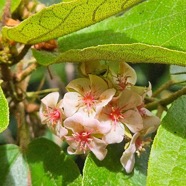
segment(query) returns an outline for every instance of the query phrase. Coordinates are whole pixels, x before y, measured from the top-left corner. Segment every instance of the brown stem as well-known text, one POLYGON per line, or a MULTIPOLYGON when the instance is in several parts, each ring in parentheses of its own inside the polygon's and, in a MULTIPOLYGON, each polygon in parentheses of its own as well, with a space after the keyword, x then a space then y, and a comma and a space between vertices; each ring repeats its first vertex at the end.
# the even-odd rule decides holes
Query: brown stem
POLYGON ((25 108, 23 102, 21 102, 17 104, 15 116, 16 116, 18 131, 18 142, 22 150, 24 151, 26 150, 28 145, 30 141, 30 136, 28 126, 25 119, 25 108))
POLYGON ((15 57, 12 64, 10 65, 13 65, 17 63, 24 58, 24 57, 27 53, 31 46, 32 45, 25 45, 24 47, 18 55, 16 56, 15 57))
POLYGON ((156 97, 158 95, 164 90, 170 87, 174 82, 173 80, 170 80, 164 84, 153 93, 152 97, 156 97))
POLYGON ((158 106, 159 105, 166 106, 171 103, 175 100, 182 95, 186 94, 186 87, 182 88, 183 89, 176 91, 178 92, 172 93, 169 97, 156 101, 155 101, 146 105, 145 107, 150 110, 153 110, 157 108, 158 106))
POLYGON ((23 80, 35 70, 38 65, 37 63, 34 63, 29 66, 23 71, 19 73, 16 77, 16 81, 19 82, 23 80))

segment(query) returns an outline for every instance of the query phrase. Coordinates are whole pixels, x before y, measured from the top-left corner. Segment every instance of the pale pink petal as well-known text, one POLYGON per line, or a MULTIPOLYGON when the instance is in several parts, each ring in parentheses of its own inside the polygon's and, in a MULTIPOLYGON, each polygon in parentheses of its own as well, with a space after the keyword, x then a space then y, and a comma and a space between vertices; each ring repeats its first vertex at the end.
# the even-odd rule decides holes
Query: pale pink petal
POLYGON ((128 77, 127 79, 127 83, 128 82, 134 85, 135 84, 137 80, 137 76, 135 70, 126 63, 125 62, 121 62, 120 65, 120 69, 119 74, 123 74, 124 76, 128 77))
POLYGON ((68 118, 64 120, 64 126, 69 129, 73 131, 74 132, 80 132, 84 130, 84 126, 81 124, 84 122, 84 118, 83 115, 77 114, 72 115, 74 116, 68 117, 68 118))
POLYGON ((81 103, 81 101, 80 101, 82 98, 80 94, 76 92, 67 92, 64 96, 63 100, 63 104, 64 112, 66 117, 70 117, 71 116, 78 111, 79 107, 79 106, 81 103))
POLYGON ((136 133, 131 140, 129 147, 124 151, 120 159, 120 161, 122 165, 125 169, 127 173, 131 173, 134 167, 135 161, 135 157, 134 153, 136 152, 136 147, 135 142, 138 137, 139 137, 139 133, 136 133))
POLYGON ((138 132, 143 129, 143 121, 141 116, 138 112, 137 110, 130 110, 126 111, 123 115, 124 117, 125 118, 121 120, 129 129, 130 131, 134 133, 138 132))
POLYGON ((54 92, 52 93, 51 93, 46 96, 42 99, 41 100, 42 103, 49 107, 53 107, 52 108, 56 107, 56 105, 58 101, 59 97, 59 93, 58 92, 54 92))
POLYGON ((151 97, 152 95, 152 87, 150 82, 149 81, 149 86, 148 87, 134 86, 131 87, 131 90, 135 92, 141 96, 142 96, 142 98, 143 100, 146 96, 151 97))
POLYGON ((45 110, 47 109, 46 105, 42 104, 41 104, 39 112, 39 114, 41 121, 42 124, 46 124, 47 117, 44 115, 45 110))
POLYGON ((102 93, 99 98, 99 100, 96 106, 97 106, 97 113, 105 106, 111 101, 115 94, 116 90, 114 89, 108 89, 102 93))
POLYGON ((119 96, 118 98, 118 102, 119 108, 125 107, 123 108, 126 110, 127 110, 135 107, 142 104, 142 100, 141 96, 140 96, 134 92, 130 90, 125 89, 119 96))
POLYGON ((159 118, 156 116, 146 116, 148 117, 144 117, 143 120, 144 127, 143 132, 144 130, 144 136, 151 133, 155 132, 160 124, 160 118, 159 118))
POLYGON ((91 89, 94 94, 95 95, 99 97, 104 91, 108 89, 108 85, 107 84, 103 79, 98 76, 94 75, 89 75, 90 80, 91 84, 91 89))
POLYGON ((69 91, 73 91, 77 92, 82 95, 86 92, 88 92, 90 89, 90 80, 87 78, 77 78, 79 79, 72 80, 66 87, 67 90, 69 91))
POLYGON ((104 159, 107 153, 106 145, 107 147, 107 145, 104 141, 97 138, 93 137, 93 140, 90 145, 90 149, 94 154, 97 158, 97 159, 102 160, 104 159))
POLYGON ((103 138, 104 141, 109 144, 120 143, 122 141, 123 141, 125 131, 124 126, 124 125, 119 122, 117 124, 113 124, 112 128, 111 128, 110 132, 107 133, 103 138))
POLYGON ((55 128, 55 131, 56 135, 62 139, 64 136, 68 134, 68 130, 66 128, 62 127, 63 126, 59 123, 58 123, 55 128))
POLYGON ((78 150, 76 146, 73 148, 72 144, 68 144, 71 146, 68 146, 67 150, 68 154, 72 154, 71 155, 75 154, 79 155, 77 154, 82 154, 82 151, 79 151, 79 148, 78 150))

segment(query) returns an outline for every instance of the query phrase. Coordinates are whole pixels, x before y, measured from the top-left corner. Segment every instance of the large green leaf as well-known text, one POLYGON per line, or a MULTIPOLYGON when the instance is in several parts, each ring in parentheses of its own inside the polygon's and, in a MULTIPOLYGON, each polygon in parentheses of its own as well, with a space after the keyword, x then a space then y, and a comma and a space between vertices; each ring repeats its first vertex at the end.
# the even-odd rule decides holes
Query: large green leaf
POLYGON ((7 127, 9 123, 9 110, 8 103, 5 97, 1 87, 0 88, 0 132, 4 131, 7 127))
POLYGON ((123 144, 113 144, 115 145, 110 145, 108 149, 109 151, 105 159, 102 161, 97 160, 95 156, 91 154, 87 157, 84 168, 83 173, 84 171, 83 184, 83 185, 88 186, 140 186, 145 185, 146 179, 146 175, 145 170, 148 168, 144 165, 146 165, 145 158, 149 154, 145 153, 144 153, 140 159, 138 157, 138 161, 136 167, 136 168, 133 173, 129 174, 126 174, 121 165, 120 160, 123 150, 123 144))
POLYGON ((37 139, 30 143, 27 150, 26 155, 27 159, 30 169, 32 181, 32 186, 42 186, 40 185, 49 186, 54 186, 52 185, 61 186, 80 186, 81 184, 81 176, 79 170, 76 165, 72 160, 65 156, 65 154, 61 152, 60 147, 55 144, 47 139, 41 138, 42 139, 37 139))
POLYGON ((102 60, 119 61, 123 61, 135 63, 156 63, 171 64, 175 64, 185 66, 186 64, 186 53, 184 52, 169 49, 161 47, 137 43, 138 44, 120 44, 102 45, 94 47, 91 47, 83 49, 73 49, 57 55, 53 53, 46 52, 33 50, 33 53, 37 60, 39 64, 44 65, 46 66, 54 63, 63 62, 78 62, 89 61, 102 60))
POLYGON ((121 16, 116 16, 103 21, 92 26, 84 29, 80 31, 67 36, 63 37, 59 40, 59 45, 62 51, 65 51, 70 49, 81 48, 105 44, 114 44, 118 43, 122 44, 131 43, 143 43, 161 46, 173 49, 186 50, 186 42, 184 42, 186 37, 186 0, 149 0, 134 7, 127 12, 121 16))
POLYGON ((186 116, 185 112, 186 108, 186 96, 182 96, 177 100, 173 103, 167 114, 163 120, 155 138, 151 152, 149 162, 147 184, 149 186, 179 186, 185 185, 186 181, 186 123, 186 116))
POLYGON ((28 44, 32 44, 51 39, 74 32, 88 26, 100 21, 108 17, 123 11, 123 10, 127 9, 137 3, 141 2, 141 0, 95 0, 75 0, 68 2, 64 2, 57 4, 51 6, 44 9, 38 13, 30 17, 14 28, 4 27, 2 31, 4 37, 8 38, 15 41, 28 44))
POLYGON ((9 145, 4 145, 0 146, 0 185, 3 186, 28 186, 30 179, 29 181, 28 167, 26 163, 23 158, 22 154, 20 151, 19 147, 15 145, 9 145))

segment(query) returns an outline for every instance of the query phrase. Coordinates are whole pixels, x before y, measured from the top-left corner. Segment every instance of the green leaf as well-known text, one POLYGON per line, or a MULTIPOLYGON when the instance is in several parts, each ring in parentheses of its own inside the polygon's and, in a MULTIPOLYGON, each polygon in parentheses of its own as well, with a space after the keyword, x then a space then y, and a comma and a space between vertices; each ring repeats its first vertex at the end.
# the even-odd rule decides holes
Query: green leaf
POLYGON ((22 154, 20 151, 19 147, 15 145, 10 144, 8 145, 4 145, 0 146, 0 185, 3 186, 28 186, 29 180, 28 167, 24 159, 23 158, 22 154))
POLYGON ((67 36, 63 37, 59 40, 59 47, 64 51, 71 49, 83 48, 93 46, 107 44, 112 44, 143 43, 156 45, 173 49, 182 50, 186 50, 186 42, 184 42, 186 37, 186 12, 185 14, 186 1, 180 0, 149 0, 134 7, 128 11, 123 15, 110 18, 80 31, 67 36))
POLYGON ((159 128, 153 144, 150 156, 149 162, 147 182, 147 186, 168 186, 185 185, 186 181, 186 167, 185 169, 186 161, 186 157, 185 159, 186 151, 186 117, 185 113, 186 107, 186 96, 182 96, 173 103, 167 114, 163 119, 162 124, 159 128))
POLYGON ((54 54, 42 51, 39 51, 33 50, 33 54, 34 56, 37 60, 39 64, 46 66, 54 63, 63 62, 76 62, 91 61, 100 60, 119 61, 123 61, 135 63, 156 63, 171 64, 175 64, 185 66, 186 64, 186 53, 184 52, 169 49, 156 46, 149 45, 137 43, 138 44, 118 44, 102 45, 94 47, 91 47, 83 49, 73 49, 60 54, 56 57, 54 54))
POLYGON ((30 168, 32 181, 32 185, 35 186, 39 186, 43 185, 48 186, 54 185, 65 186, 69 185, 70 186, 77 186, 81 185, 81 176, 76 164, 63 153, 58 146, 51 141, 43 138, 40 138, 35 140, 29 144, 28 149, 26 153, 27 160, 30 168))
POLYGON ((9 123, 9 110, 8 103, 5 97, 1 87, 0 88, 0 114, 1 112, 0 117, 0 132, 4 131, 7 127, 9 123))
POLYGON ((64 2, 57 4, 51 6, 44 9, 43 10, 27 19, 17 26, 12 28, 8 27, 4 27, 2 31, 4 37, 8 38, 8 39, 27 44, 33 44, 59 37, 60 36, 68 34, 93 24, 102 20, 117 13, 129 8, 137 3, 141 2, 141 0, 115 0, 117 1, 109 0, 76 0, 68 2, 64 2))
MULTIPOLYGON (((141 168, 141 164, 145 165, 146 164, 143 159, 145 157, 141 157, 140 162, 138 159, 138 165, 137 163, 136 168, 132 174, 126 174, 122 167, 121 163, 120 162, 120 158, 122 154, 123 150, 123 144, 113 144, 115 145, 110 145, 108 149, 109 151, 105 159, 102 161, 97 160, 95 156, 92 154, 89 155, 86 160, 83 172, 84 172, 83 183, 83 185, 88 186, 117 186, 115 185, 122 186, 140 186, 145 185, 146 180, 146 176, 144 171, 146 167, 141 168)), ((142 154, 145 156, 148 154, 142 154)))
MULTIPOLYGON (((13 13, 17 8, 21 2, 21 0, 12 0, 11 3, 11 13, 13 13)), ((5 6, 6 0, 1 0, 0 3, 0 19, 1 19, 3 12, 5 6)))

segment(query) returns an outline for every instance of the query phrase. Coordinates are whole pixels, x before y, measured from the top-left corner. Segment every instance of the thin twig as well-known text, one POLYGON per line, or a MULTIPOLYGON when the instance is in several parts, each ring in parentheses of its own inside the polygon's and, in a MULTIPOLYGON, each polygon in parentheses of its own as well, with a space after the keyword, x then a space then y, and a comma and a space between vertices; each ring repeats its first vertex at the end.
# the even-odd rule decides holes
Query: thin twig
POLYGON ((12 64, 10 65, 13 65, 17 63, 22 60, 27 53, 31 46, 32 45, 25 45, 21 51, 14 59, 12 64))
POLYGON ((158 95, 164 90, 170 87, 174 82, 173 80, 170 80, 164 84, 160 87, 153 93, 152 97, 156 97, 158 95))
POLYGON ((38 64, 37 63, 33 63, 30 65, 23 71, 16 76, 16 81, 19 82, 23 80, 29 75, 37 68, 38 64))
POLYGON ((31 98, 29 97, 35 97, 37 95, 47 94, 53 92, 59 91, 59 88, 50 88, 52 89, 47 89, 33 92, 27 92, 27 97, 31 98))
POLYGON ((153 103, 148 103, 145 107, 150 110, 153 110, 157 108, 158 106, 159 105, 166 106, 171 103, 175 100, 182 95, 186 94, 186 87, 182 88, 183 89, 176 91, 178 92, 172 93, 169 97, 162 99, 161 99, 157 101, 151 102, 153 103))

